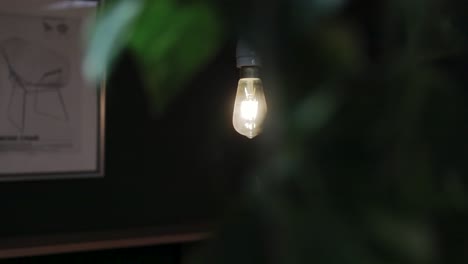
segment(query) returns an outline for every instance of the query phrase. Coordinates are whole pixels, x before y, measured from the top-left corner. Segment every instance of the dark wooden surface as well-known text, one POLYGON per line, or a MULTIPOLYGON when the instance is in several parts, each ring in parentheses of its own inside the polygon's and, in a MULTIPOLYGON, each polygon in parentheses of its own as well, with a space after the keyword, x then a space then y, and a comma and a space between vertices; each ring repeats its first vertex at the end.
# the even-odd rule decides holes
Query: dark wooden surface
POLYGON ((183 259, 182 259, 184 247, 181 245, 165 245, 163 246, 158 246, 144 247, 109 250, 94 251, 86 252, 63 254, 59 254, 46 256, 30 257, 25 257, 6 260, 2 260, 2 263, 11 264, 37 264, 41 263, 54 264, 60 264, 64 263, 71 264, 75 263, 79 264, 84 263, 116 263, 123 264, 127 263, 131 264, 135 263, 178 264, 183 263, 183 259))

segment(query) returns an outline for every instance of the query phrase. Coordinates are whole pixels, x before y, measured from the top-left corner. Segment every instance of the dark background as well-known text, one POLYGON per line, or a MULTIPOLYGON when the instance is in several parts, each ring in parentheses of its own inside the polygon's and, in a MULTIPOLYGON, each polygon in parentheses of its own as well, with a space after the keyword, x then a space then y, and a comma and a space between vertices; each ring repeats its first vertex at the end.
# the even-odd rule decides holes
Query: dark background
MULTIPOLYGON (((466 50, 460 48, 465 44, 466 30, 462 1, 416 1, 367 1, 352 1, 338 13, 313 13, 323 1, 273 1, 267 6, 261 1, 239 1, 222 7, 235 25, 244 21, 246 28, 256 24, 254 32, 262 35, 270 50, 262 49, 264 61, 266 91, 284 96, 267 96, 271 115, 275 120, 262 136, 252 142, 236 134, 230 124, 237 76, 234 64, 234 46, 231 41, 217 57, 198 74, 161 115, 151 113, 150 96, 146 95, 139 77, 151 73, 151 66, 171 64, 173 56, 138 69, 128 52, 119 62, 109 81, 107 128, 107 174, 105 179, 1 184, 1 202, 0 234, 5 246, 18 236, 78 233, 93 231, 153 227, 168 231, 178 226, 212 230, 220 216, 224 215, 246 180, 252 167, 262 167, 257 175, 261 188, 244 189, 247 197, 224 233, 220 232, 204 263, 337 263, 468 263, 466 248, 467 243, 466 152, 466 50), (244 15, 245 6, 254 7, 251 12, 252 16, 244 15), (274 144, 261 145, 269 137, 274 144), (274 88, 270 79, 279 80, 274 88), (282 106, 274 105, 275 98, 282 106)), ((143 259, 153 263, 180 263, 185 255, 182 244, 18 259, 19 263, 38 262, 50 263, 77 262, 135 262, 143 259)), ((153 36, 153 18, 136 25, 134 30, 146 29, 148 36, 153 36)), ((149 37, 142 49, 133 49, 141 60, 154 45, 149 37)), ((188 27, 176 33, 182 35, 193 28, 188 27)), ((152 11, 142 14, 152 18, 152 11)))
POLYGON ((156 114, 150 111, 150 105, 140 80, 139 71, 128 53, 120 59, 109 78, 107 88, 106 131, 106 172, 104 178, 96 179, 53 180, 49 181, 0 183, 0 247, 9 248, 16 239, 21 238, 75 234, 94 232, 127 230, 134 228, 151 228, 166 234, 173 232, 210 231, 242 186, 242 177, 254 162, 255 141, 250 141, 235 133, 231 124, 233 102, 238 78, 235 66, 235 43, 228 43, 215 59, 192 80, 188 82, 188 88, 162 113, 156 114))

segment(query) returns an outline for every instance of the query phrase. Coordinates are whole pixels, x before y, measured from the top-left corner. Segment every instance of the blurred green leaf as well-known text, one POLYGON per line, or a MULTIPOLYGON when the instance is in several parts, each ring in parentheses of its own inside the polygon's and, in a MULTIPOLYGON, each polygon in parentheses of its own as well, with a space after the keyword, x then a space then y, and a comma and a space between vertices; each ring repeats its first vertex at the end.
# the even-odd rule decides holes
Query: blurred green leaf
POLYGON ((294 0, 293 10, 292 11, 294 15, 293 17, 295 25, 295 28, 302 28, 306 25, 313 26, 317 26, 317 21, 322 18, 334 14, 340 10, 349 0, 294 0))
POLYGON ((325 125, 327 121, 329 121, 332 115, 335 111, 337 107, 336 104, 336 99, 333 94, 325 91, 322 91, 309 96, 303 100, 302 104, 298 106, 294 114, 293 124, 296 130, 302 135, 309 135, 314 134, 325 125))
POLYGON ((376 237, 376 241, 382 246, 390 251, 393 256, 401 257, 415 263, 428 263, 434 260, 437 254, 434 242, 433 232, 428 224, 410 217, 402 217, 389 212, 374 213, 371 219, 370 227, 376 237))
POLYGON ((222 27, 214 9, 208 4, 203 2, 184 5, 175 3, 169 0, 159 0, 157 1, 146 1, 143 12, 135 24, 134 34, 130 42, 130 46, 141 63, 141 68, 148 93, 156 111, 161 111, 181 90, 186 82, 215 54, 221 43, 222 27))
POLYGON ((88 79, 95 82, 104 76, 105 72, 110 68, 114 59, 126 45, 130 35, 132 23, 141 11, 144 6, 142 0, 123 0, 116 2, 112 5, 100 16, 90 39, 85 57, 84 66, 84 72, 88 79))

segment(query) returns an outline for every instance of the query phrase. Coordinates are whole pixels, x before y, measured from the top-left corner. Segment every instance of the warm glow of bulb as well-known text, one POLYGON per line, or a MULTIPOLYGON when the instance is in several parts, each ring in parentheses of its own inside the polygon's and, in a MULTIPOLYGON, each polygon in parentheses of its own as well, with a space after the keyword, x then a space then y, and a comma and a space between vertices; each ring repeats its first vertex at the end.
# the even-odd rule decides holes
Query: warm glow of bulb
POLYGON ((259 78, 241 78, 239 82, 235 101, 233 117, 233 126, 237 132, 249 138, 252 138, 258 135, 262 131, 262 127, 267 111, 267 107, 262 82, 259 78))
POLYGON ((246 101, 242 101, 240 110, 241 112, 241 118, 245 120, 255 120, 256 116, 257 118, 258 110, 258 101, 254 100, 250 100, 246 101))

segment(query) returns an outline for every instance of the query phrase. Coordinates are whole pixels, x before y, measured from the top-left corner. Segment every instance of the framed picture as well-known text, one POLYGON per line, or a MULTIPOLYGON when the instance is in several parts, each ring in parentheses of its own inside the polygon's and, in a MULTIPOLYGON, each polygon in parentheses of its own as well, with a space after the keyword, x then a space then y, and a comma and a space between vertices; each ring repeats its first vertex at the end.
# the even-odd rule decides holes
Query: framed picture
POLYGON ((85 42, 83 38, 85 26, 95 17, 99 6, 99 1, 84 1, 17 0, 0 2, 0 181, 40 180, 49 179, 87 177, 104 177, 104 118, 105 86, 104 82, 96 86, 86 81, 82 69, 85 42))

